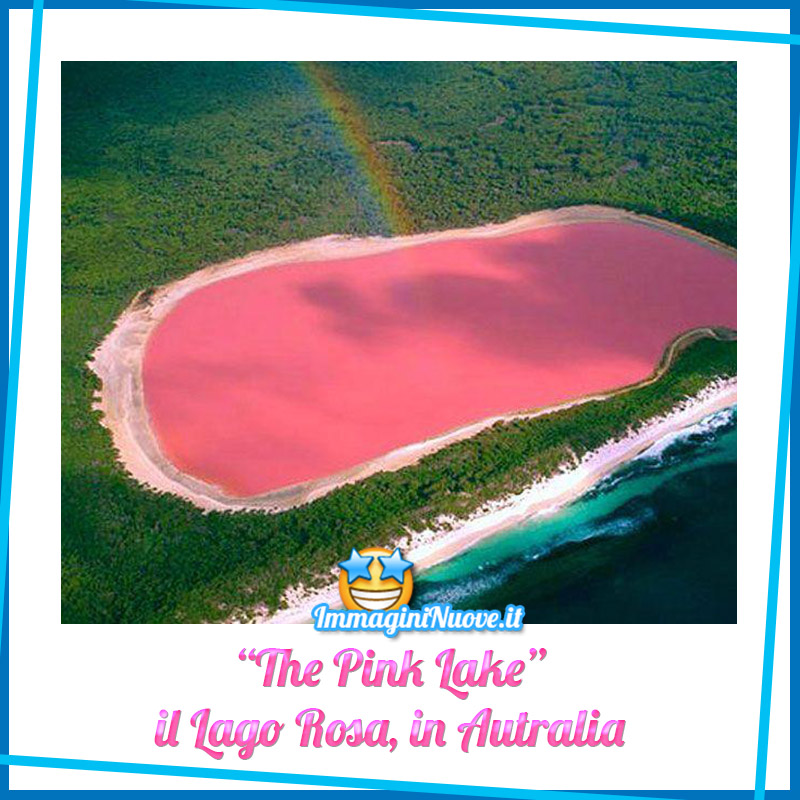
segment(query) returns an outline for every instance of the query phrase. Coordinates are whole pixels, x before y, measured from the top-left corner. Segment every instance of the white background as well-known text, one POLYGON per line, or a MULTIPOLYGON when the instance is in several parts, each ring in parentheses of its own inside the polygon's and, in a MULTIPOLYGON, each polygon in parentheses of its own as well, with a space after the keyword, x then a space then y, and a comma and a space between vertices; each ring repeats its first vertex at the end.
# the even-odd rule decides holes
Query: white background
MULTIPOLYGON (((530 788, 595 789, 750 789, 754 782, 772 500, 788 266, 789 102, 788 46, 259 11, 45 11, 11 517, 11 752, 15 754, 530 788), (738 60, 739 365, 738 624, 727 626, 527 626, 520 634, 402 634, 393 642, 380 635, 319 634, 308 627, 168 626, 60 626, 60 64, 61 60, 149 60, 460 59, 519 60, 738 60), (475 748, 463 755, 455 727, 488 705, 501 720, 527 710, 532 718, 572 718, 584 707, 627 721, 625 748, 475 748), (546 661, 528 665, 521 688, 477 689, 463 702, 438 688, 433 659, 445 647, 457 647, 458 658, 474 658, 490 647, 505 659, 524 658, 529 647, 547 647, 546 661), (213 719, 280 719, 286 723, 279 745, 241 762, 232 748, 219 763, 193 747, 189 715, 210 706, 213 719), (379 657, 400 657, 407 647, 426 660, 426 687, 401 689, 337 688, 331 657, 339 648, 376 648, 379 657), (323 707, 329 719, 389 718, 400 745, 393 754, 374 748, 299 749, 294 714, 309 706, 323 707), (319 689, 262 689, 260 669, 237 658, 241 647, 292 647, 301 659, 321 658, 326 664, 319 689), (448 722, 448 748, 410 749, 406 737, 415 707, 448 722), (155 748, 152 737, 160 708, 184 710, 179 748, 155 748)), ((788 32, 789 11, 558 11, 550 16, 788 32)), ((11 788, 265 788, 253 784, 12 767, 11 788)), ((788 788, 788 513, 784 542, 768 788, 788 788)), ((15 241, 31 12, 10 11, 11 231, 15 241)))

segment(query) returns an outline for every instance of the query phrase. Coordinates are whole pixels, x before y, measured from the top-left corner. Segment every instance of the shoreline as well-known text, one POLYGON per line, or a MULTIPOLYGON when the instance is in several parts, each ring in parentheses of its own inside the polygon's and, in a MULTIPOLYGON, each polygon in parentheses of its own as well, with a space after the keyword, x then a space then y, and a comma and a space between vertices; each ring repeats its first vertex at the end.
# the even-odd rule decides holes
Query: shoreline
POLYGON ((422 442, 412 443, 335 474, 276 489, 253 497, 233 497, 219 487, 180 471, 164 454, 152 429, 144 400, 142 369, 145 350, 150 334, 183 298, 199 289, 225 279, 274 266, 311 260, 332 260, 377 254, 422 244, 456 239, 500 237, 537 228, 592 222, 624 222, 643 225, 711 247, 734 258, 737 251, 706 236, 670 222, 610 207, 585 205, 536 212, 501 223, 493 223, 476 228, 448 230, 390 238, 330 236, 271 248, 237 259, 203 268, 165 286, 139 293, 95 351, 88 365, 101 381, 101 389, 96 393, 93 408, 101 413, 101 424, 110 431, 116 456, 128 475, 146 488, 176 495, 205 510, 243 510, 277 513, 313 501, 339 487, 382 471, 394 471, 415 463, 424 456, 477 433, 495 423, 545 414, 594 399, 601 399, 654 380, 661 374, 682 342, 708 329, 699 329, 682 334, 666 347, 666 354, 651 376, 631 386, 609 388, 606 392, 573 399, 551 407, 516 411, 472 422, 422 442))
MULTIPOLYGON (((424 570, 455 557, 480 541, 529 519, 552 514, 574 501, 620 466, 640 455, 665 437, 680 431, 721 410, 734 406, 737 401, 737 380, 732 379, 712 383, 697 395, 679 404, 666 416, 653 418, 621 440, 611 441, 587 455, 575 466, 529 487, 521 492, 489 503, 468 518, 462 519, 442 518, 439 522, 450 529, 427 530, 399 535, 392 546, 399 546, 407 559, 413 562, 417 570, 424 570)), ((263 608, 256 608, 253 621, 263 624, 303 624, 311 621, 310 612, 317 603, 326 602, 332 607, 340 607, 337 572, 333 568, 331 583, 310 593, 301 586, 288 588, 282 599, 289 606, 272 614, 263 608)))

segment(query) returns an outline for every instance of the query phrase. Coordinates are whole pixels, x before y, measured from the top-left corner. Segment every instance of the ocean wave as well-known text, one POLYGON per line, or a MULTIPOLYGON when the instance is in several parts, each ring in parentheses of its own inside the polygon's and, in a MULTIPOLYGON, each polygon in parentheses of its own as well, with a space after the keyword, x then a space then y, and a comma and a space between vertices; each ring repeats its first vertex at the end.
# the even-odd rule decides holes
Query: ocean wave
POLYGON ((694 452, 704 451, 716 445, 721 434, 735 428, 737 420, 737 409, 735 405, 710 414, 694 424, 682 429, 665 435, 648 448, 590 488, 582 497, 587 500, 609 492, 643 472, 648 472, 664 468, 684 459, 694 452))
POLYGON ((618 513, 587 523, 571 526, 542 542, 538 542, 526 552, 520 553, 517 557, 498 561, 486 561, 470 571, 468 580, 437 582, 433 580, 424 580, 418 583, 415 598, 415 605, 437 602, 457 605, 476 595, 496 589, 531 563, 549 555, 564 546, 602 537, 625 536, 634 533, 646 524, 654 520, 656 516, 652 508, 644 504, 637 503, 634 507, 628 506, 624 513, 618 513))
POLYGON ((419 607, 429 603, 447 603, 456 606, 467 601, 472 597, 492 590, 504 584, 510 577, 521 569, 522 565, 507 561, 504 566, 490 571, 480 568, 469 576, 469 580, 430 584, 416 583, 413 606, 419 607))
POLYGON ((720 410, 683 429, 667 434, 638 456, 635 460, 661 459, 674 445, 687 443, 700 444, 711 442, 718 433, 736 424, 737 407, 734 406, 720 410))

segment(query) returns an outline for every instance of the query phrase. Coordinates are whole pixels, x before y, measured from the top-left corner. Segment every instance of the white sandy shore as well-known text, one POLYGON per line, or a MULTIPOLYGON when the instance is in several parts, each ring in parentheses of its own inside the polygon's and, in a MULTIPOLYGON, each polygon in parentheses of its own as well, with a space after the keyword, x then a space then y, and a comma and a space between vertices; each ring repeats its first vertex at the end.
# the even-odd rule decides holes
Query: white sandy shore
MULTIPOLYGON (((102 413, 102 424, 110 430, 119 460, 134 479, 151 490, 175 494, 204 509, 280 511, 309 502, 345 484, 361 480, 380 471, 398 470, 449 444, 472 436, 500 419, 511 419, 549 412, 557 408, 513 410, 507 415, 476 421, 423 442, 401 448, 337 474, 272 491, 259 496, 243 498, 230 496, 220 488, 180 471, 166 458, 152 429, 143 396, 142 367, 146 343, 154 330, 184 297, 201 288, 221 280, 282 264, 370 255, 428 243, 456 239, 500 237, 537 228, 593 222, 621 222, 648 226, 691 240, 736 258, 734 249, 703 235, 669 222, 615 208, 600 206, 578 206, 535 212, 504 223, 390 238, 380 237, 361 238, 333 236, 276 247, 205 268, 147 294, 138 295, 117 321, 114 328, 93 354, 89 366, 102 381, 94 407, 102 413)), ((593 398, 580 398, 560 406, 564 407, 593 398)), ((595 397, 611 395, 617 389, 595 397)))
MULTIPOLYGON (((488 503, 467 519, 441 518, 441 528, 419 532, 408 532, 394 542, 414 564, 417 572, 449 559, 487 537, 535 516, 551 514, 577 498, 623 463, 639 455, 660 441, 720 410, 735 405, 737 396, 736 379, 715 382, 695 397, 685 401, 666 416, 655 418, 622 439, 610 442, 587 455, 575 466, 566 465, 560 474, 535 484, 518 494, 488 503)), ((289 588, 282 599, 287 608, 271 615, 266 608, 255 609, 255 621, 262 623, 304 623, 310 621, 310 612, 317 603, 326 602, 332 607, 340 606, 335 568, 331 574, 331 583, 318 590, 309 592, 302 586, 289 588)))

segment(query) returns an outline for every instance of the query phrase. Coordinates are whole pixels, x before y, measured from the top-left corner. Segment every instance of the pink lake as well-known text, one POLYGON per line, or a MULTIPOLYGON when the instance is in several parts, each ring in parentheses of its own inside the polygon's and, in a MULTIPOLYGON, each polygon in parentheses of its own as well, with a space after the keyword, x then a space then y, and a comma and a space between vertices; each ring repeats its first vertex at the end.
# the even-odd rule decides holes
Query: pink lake
POLYGON ((231 496, 247 497, 337 473, 402 447, 500 413, 543 406, 638 381, 651 373, 669 341, 685 330, 706 325, 736 328, 736 259, 710 246, 642 225, 605 222, 557 226, 492 238, 469 238, 422 244, 376 255, 281 265, 226 279, 196 291, 181 300, 150 336, 145 352, 143 378, 146 409, 163 453, 183 472, 218 486, 231 496))

